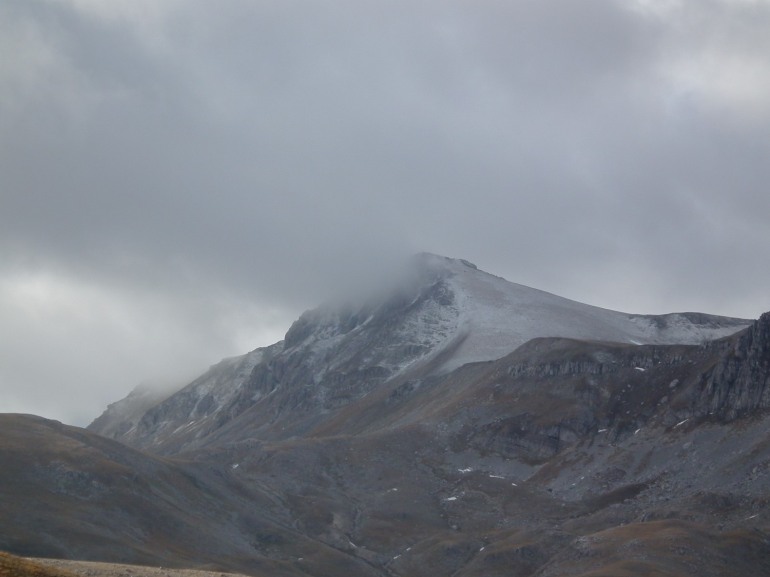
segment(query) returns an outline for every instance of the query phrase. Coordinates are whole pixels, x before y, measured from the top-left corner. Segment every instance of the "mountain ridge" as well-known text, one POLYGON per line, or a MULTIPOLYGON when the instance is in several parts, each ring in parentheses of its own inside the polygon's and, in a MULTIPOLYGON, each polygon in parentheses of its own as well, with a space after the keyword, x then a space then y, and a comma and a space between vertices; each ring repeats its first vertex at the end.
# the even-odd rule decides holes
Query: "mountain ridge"
POLYGON ((135 446, 154 450, 167 444, 173 453, 182 445, 201 446, 205 437, 249 411, 249 422, 265 422, 259 434, 269 439, 307 433, 333 412, 403 374, 447 373, 469 362, 491 361, 505 356, 534 337, 559 337, 643 344, 694 344, 729 334, 746 327, 750 321, 697 313, 672 313, 664 315, 634 315, 586 305, 508 281, 480 270, 470 262, 421 252, 385 291, 361 304, 326 305, 304 312, 289 328, 283 341, 216 365, 207 374, 145 411, 122 409, 132 418, 124 419, 117 403, 112 415, 105 413, 87 428, 135 446), (242 368, 237 380, 228 375, 231 362, 242 368), (281 416, 280 428, 272 425, 281 416), (216 381, 219 385, 202 385, 216 381))

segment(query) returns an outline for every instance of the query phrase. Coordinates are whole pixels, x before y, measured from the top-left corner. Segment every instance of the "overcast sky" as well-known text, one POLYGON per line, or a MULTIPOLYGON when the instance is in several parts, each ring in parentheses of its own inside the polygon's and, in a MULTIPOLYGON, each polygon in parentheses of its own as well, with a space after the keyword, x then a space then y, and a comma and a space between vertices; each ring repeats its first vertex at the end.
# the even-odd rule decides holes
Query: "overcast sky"
POLYGON ((182 383, 219 359, 280 340, 294 317, 390 261, 421 250, 467 259, 491 273, 580 301, 627 312, 656 313, 691 310, 754 318, 770 307, 770 2, 766 0, 375 0, 1 0, 0 5, 0 411, 29 412, 83 426, 139 383, 182 383))

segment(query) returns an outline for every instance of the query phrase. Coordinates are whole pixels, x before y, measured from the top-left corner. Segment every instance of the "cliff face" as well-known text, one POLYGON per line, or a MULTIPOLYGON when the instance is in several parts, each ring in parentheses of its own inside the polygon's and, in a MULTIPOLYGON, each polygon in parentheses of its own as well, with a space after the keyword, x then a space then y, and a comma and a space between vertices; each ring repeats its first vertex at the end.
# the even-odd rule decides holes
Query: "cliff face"
POLYGON ((440 414, 456 432, 451 439, 454 447, 536 464, 546 462, 565 450, 599 440, 619 442, 648 429, 666 430, 681 424, 730 423, 747 416, 761 416, 770 404, 770 315, 766 314, 739 334, 703 345, 651 345, 639 346, 560 339, 535 339, 508 356, 489 365, 474 378, 469 370, 457 383, 451 378, 442 387, 454 390, 466 387, 455 401, 447 401, 440 414))
POLYGON ((693 400, 695 414, 703 415, 714 415, 729 421, 757 410, 770 408, 770 329, 770 313, 765 313, 736 339, 732 339, 724 344, 714 343, 713 347, 725 349, 715 367, 704 377, 702 386, 693 400))

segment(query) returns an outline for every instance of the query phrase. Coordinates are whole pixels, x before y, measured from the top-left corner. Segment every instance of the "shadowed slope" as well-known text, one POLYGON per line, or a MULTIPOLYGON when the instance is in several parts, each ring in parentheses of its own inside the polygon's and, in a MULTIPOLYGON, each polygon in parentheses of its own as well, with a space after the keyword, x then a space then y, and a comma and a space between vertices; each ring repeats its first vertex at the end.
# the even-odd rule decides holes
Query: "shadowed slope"
POLYGON ((308 569, 319 575, 342 573, 374 576, 380 574, 361 562, 350 558, 321 543, 315 542, 294 530, 273 497, 254 486, 247 487, 228 475, 224 468, 152 457, 81 429, 32 416, 0 415, 0 521, 0 548, 26 556, 57 557, 182 567, 201 566, 282 576, 302 575, 308 569), (281 555, 270 560, 265 554, 271 543, 281 543, 281 555))

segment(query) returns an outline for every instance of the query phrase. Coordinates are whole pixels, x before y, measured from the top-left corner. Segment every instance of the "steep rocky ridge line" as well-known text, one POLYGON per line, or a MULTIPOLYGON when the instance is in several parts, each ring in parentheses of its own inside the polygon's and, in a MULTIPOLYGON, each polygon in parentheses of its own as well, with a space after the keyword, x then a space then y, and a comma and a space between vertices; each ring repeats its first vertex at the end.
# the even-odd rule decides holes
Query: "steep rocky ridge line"
MULTIPOLYGON (((705 375, 699 392, 693 398, 693 413, 700 415, 716 415, 727 420, 734 420, 739 416, 760 409, 770 409, 770 339, 770 313, 764 313, 739 339, 729 341, 730 346, 715 367, 705 375)), ((724 348, 723 344, 717 343, 713 346, 724 348)))

